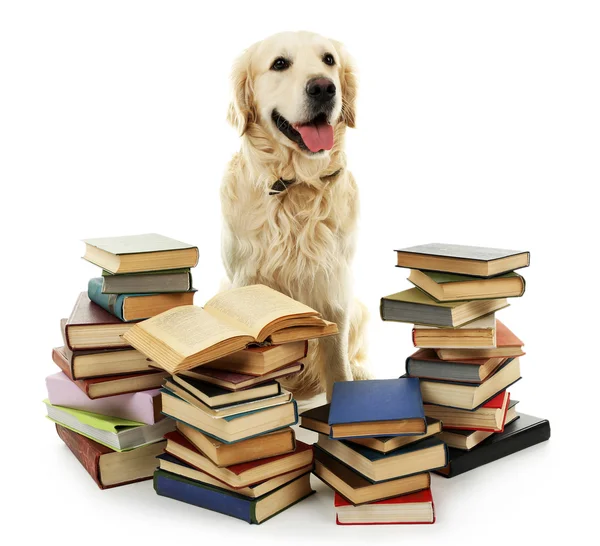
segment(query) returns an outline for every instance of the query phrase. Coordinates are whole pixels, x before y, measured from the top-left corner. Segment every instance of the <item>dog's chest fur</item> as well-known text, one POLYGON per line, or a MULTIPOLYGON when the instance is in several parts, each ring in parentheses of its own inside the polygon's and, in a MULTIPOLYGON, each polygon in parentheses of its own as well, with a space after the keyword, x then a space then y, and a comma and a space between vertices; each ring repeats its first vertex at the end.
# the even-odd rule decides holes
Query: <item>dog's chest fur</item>
POLYGON ((261 185, 239 184, 226 178, 221 197, 227 201, 223 250, 226 265, 235 284, 264 283, 320 309, 319 302, 323 302, 323 294, 319 294, 318 286, 328 286, 329 295, 325 301, 345 301, 344 294, 339 294, 340 298, 331 298, 332 289, 345 287, 354 243, 352 235, 356 221, 356 205, 354 181, 350 173, 344 170, 331 182, 316 181, 310 184, 297 181, 280 195, 269 195, 261 185))

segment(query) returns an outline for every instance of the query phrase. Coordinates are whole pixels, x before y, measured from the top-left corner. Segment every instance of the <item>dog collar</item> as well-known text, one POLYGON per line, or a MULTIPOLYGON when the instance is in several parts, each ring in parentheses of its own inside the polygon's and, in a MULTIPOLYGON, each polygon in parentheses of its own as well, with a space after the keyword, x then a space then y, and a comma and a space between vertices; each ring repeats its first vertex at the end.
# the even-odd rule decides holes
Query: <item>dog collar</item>
MULTIPOLYGON (((296 182, 296 179, 286 180, 280 178, 271 186, 271 190, 268 195, 276 195, 281 193, 288 189, 290 186, 296 182)), ((343 169, 341 168, 333 173, 321 177, 320 180, 328 180, 335 177, 340 174, 343 169)))

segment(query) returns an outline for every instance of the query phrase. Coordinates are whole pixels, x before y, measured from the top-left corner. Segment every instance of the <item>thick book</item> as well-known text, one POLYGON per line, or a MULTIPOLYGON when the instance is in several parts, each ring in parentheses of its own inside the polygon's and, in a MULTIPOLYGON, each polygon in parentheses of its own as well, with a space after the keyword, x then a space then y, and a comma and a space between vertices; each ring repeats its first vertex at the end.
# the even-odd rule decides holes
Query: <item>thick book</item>
POLYGON ((520 362, 518 358, 508 360, 492 375, 480 384, 454 382, 429 379, 420 379, 420 387, 424 404, 433 404, 466 410, 474 410, 480 407, 520 379, 520 362))
POLYGON ((451 381, 474 383, 481 383, 486 379, 506 361, 506 357, 499 357, 475 359, 471 360, 464 359, 459 361, 446 361, 439 358, 434 349, 420 349, 406 359, 406 372, 409 376, 425 379, 435 379, 451 381))
POLYGON ((169 382, 177 385, 184 389, 207 406, 211 408, 220 408, 229 406, 233 404, 237 404, 254 401, 278 395, 282 392, 279 382, 273 380, 250 388, 238 391, 231 391, 213 384, 182 375, 174 375, 169 382))
POLYGON ((310 467, 301 468, 301 469, 283 474, 256 484, 241 488, 232 488, 217 479, 166 453, 157 457, 159 469, 199 482, 222 489, 253 499, 260 497, 310 472, 310 467))
POLYGON ((276 379, 290 377, 299 373, 303 370, 304 366, 301 362, 295 362, 262 376, 255 376, 214 369, 207 365, 180 372, 177 376, 195 379, 221 387, 232 392, 238 392, 271 382, 276 379))
POLYGON ((412 331, 412 339, 415 347, 426 348, 495 348, 496 344, 496 323, 495 316, 492 312, 492 314, 482 317, 462 326, 455 328, 441 328, 422 325, 415 325, 412 331))
POLYGON ((283 294, 263 285, 251 285, 219 293, 207 302, 203 308, 192 306, 177 307, 133 326, 124 336, 125 340, 170 373, 175 374, 229 355, 245 348, 250 344, 267 340, 277 331, 300 326, 303 331, 301 338, 286 340, 288 342, 336 334, 338 326, 321 318, 317 311, 283 294))
POLYGON ((88 283, 88 295, 89 299, 122 321, 129 322, 143 320, 157 315, 175 307, 193 304, 193 300, 196 290, 192 289, 186 292, 159 293, 151 294, 147 293, 127 294, 106 294, 102 292, 102 277, 90 279, 88 283))
MULTIPOLYGON (((425 434, 419 435, 393 436, 384 436, 364 438, 348 438, 347 441, 365 446, 383 453, 387 453, 394 450, 409 444, 440 433, 442 429, 441 422, 435 419, 426 417, 426 424, 427 426, 425 434)), ((329 417, 330 403, 325 405, 307 410, 300 414, 300 427, 319 433, 327 435, 330 435, 329 417)))
POLYGON ((111 273, 128 273, 178 269, 196 267, 200 255, 197 247, 157 234, 142 234, 137 235, 87 239, 83 241, 86 245, 84 259, 111 273))
POLYGON ((431 480, 429 472, 425 472, 376 483, 369 481, 350 467, 334 457, 315 444, 313 447, 314 451, 314 462, 315 466, 313 472, 324 483, 350 501, 354 506, 419 491, 430 487, 431 480))
MULTIPOLYGON (((445 429, 437 436, 450 448, 454 448, 462 450, 470 450, 495 433, 490 431, 453 429, 445 429)), ((518 415, 516 410, 517 400, 510 400, 505 420, 505 427, 517 419, 518 415)))
POLYGON ((80 350, 103 349, 111 348, 130 347, 129 343, 123 339, 123 335, 131 329, 133 324, 123 322, 89 299, 87 292, 81 292, 78 298, 72 312, 65 325, 65 341, 68 348, 73 351, 80 350))
POLYGON ((184 436, 176 431, 165 435, 167 441, 166 452, 199 470, 208 474, 232 488, 246 487, 286 473, 307 467, 312 467, 313 461, 312 447, 300 441, 296 441, 295 449, 287 453, 262 459, 240 463, 220 468, 201 452, 184 436))
POLYGON ((126 452, 117 452, 86 437, 56 423, 56 430, 59 436, 93 479, 100 489, 105 489, 149 479, 153 476, 156 466, 156 457, 163 453, 166 442, 161 441, 126 452))
POLYGON ((52 359, 59 368, 73 380, 106 376, 125 375, 133 373, 152 371, 157 369, 151 366, 151 361, 136 350, 128 348, 116 349, 108 349, 96 351, 70 351, 67 346, 52 348, 52 359))
POLYGON ((253 524, 260 524, 315 492, 310 487, 310 472, 256 499, 252 499, 230 491, 186 478, 157 469, 154 476, 154 488, 157 494, 237 518, 253 524))
POLYGON ((418 288, 413 288, 381 298, 380 309, 381 320, 388 321, 405 322, 433 326, 454 328, 464 325, 476 319, 504 308, 509 305, 505 298, 459 302, 452 302, 442 303, 436 301, 418 288))
POLYGON ((443 421, 443 429, 449 429, 480 430, 494 432, 502 432, 504 428, 511 395, 507 391, 503 391, 482 406, 476 410, 472 411, 450 408, 442 406, 427 404, 424 405, 426 415, 443 421))
POLYGON ((52 405, 48 400, 43 400, 46 405, 48 418, 64 427, 89 438, 116 451, 126 451, 162 440, 163 436, 167 433, 175 430, 175 422, 169 419, 163 419, 154 424, 148 425, 125 419, 59 406, 52 405))
POLYGON ((331 428, 330 436, 335 439, 405 435, 423 435, 427 429, 418 379, 410 378, 398 378, 400 379, 334 382, 328 423, 331 428))
POLYGON ((435 348, 438 358, 443 360, 454 361, 460 361, 473 359, 503 357, 503 358, 523 356, 523 342, 507 327, 503 324, 500 320, 496 319, 496 348, 435 348))
POLYGON ((431 243, 396 250, 397 256, 397 266, 406 268, 468 275, 487 278, 525 267, 529 266, 530 260, 530 253, 526 251, 512 250, 462 245, 435 243, 431 243))
POLYGON ((123 294, 156 293, 186 292, 192 289, 192 276, 189 268, 167 271, 156 271, 133 274, 113 274, 105 270, 102 273, 102 293, 107 294, 123 294))
POLYGON ((210 362, 210 367, 214 369, 224 370, 254 376, 262 376, 302 359, 307 356, 308 344, 306 340, 278 345, 256 346, 251 346, 225 357, 210 362))
POLYGON ((430 271, 422 271, 413 269, 410 273, 408 280, 431 296, 437 301, 444 302, 461 301, 483 299, 492 299, 514 297, 519 297, 523 295, 525 290, 525 279, 517 273, 511 272, 495 277, 484 279, 463 275, 430 271))
POLYGON ((449 478, 459 475, 547 440, 551 437, 550 421, 524 414, 519 414, 519 418, 507 425, 502 433, 493 434, 469 451, 449 448, 449 464, 444 468, 435 472, 440 475, 449 478))
POLYGON ((256 400, 245 401, 234 403, 229 405, 212 408, 197 398, 191 393, 173 381, 167 379, 163 386, 164 390, 171 393, 185 401, 189 404, 202 411, 209 416, 216 418, 223 418, 255 411, 262 410, 290 402, 293 399, 291 393, 283 388, 280 393, 267 397, 256 400))
POLYGON ((160 391, 156 389, 113 396, 93 400, 84 393, 81 388, 62 372, 58 372, 47 377, 46 383, 48 398, 52 405, 65 407, 115 417, 146 424, 153 424, 162 419, 160 399, 160 391))
POLYGON ((181 422, 177 422, 177 430, 192 444, 218 467, 224 467, 277 456, 292 452, 296 449, 295 431, 289 427, 232 444, 226 444, 204 434, 200 431, 181 422))
POLYGON ((341 525, 410 524, 433 524, 435 520, 434 504, 430 488, 419 492, 396 497, 359 506, 355 506, 340 495, 336 493, 334 497, 334 504, 336 511, 336 524, 341 525))
POLYGON ((297 423, 298 418, 296 401, 292 400, 287 403, 264 409, 222 418, 216 418, 209 415, 168 391, 164 390, 161 393, 162 410, 165 415, 199 430, 205 434, 227 444, 234 443, 270 432, 288 427, 297 423))
POLYGON ((320 434, 317 445, 332 456, 352 468, 368 480, 375 483, 438 469, 448 465, 448 456, 447 449, 444 443, 434 436, 398 449, 386 454, 350 442, 333 440, 326 436, 320 434))

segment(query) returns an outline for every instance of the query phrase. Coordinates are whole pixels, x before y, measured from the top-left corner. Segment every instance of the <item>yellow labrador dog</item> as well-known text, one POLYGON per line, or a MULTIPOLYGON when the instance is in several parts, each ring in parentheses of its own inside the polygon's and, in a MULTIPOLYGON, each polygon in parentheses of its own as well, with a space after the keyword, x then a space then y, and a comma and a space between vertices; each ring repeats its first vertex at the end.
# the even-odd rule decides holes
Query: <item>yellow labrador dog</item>
POLYGON ((241 149, 230 161, 221 187, 221 199, 224 222, 222 254, 227 273, 233 286, 261 283, 287 294, 319 311, 323 317, 338 324, 340 334, 311 342, 304 372, 285 385, 301 400, 326 391, 328 399, 335 381, 369 378, 369 374, 361 364, 364 359, 363 331, 366 315, 364 307, 353 299, 351 285, 351 263, 354 252, 359 192, 352 174, 347 170, 344 144, 345 128, 355 126, 356 78, 348 56, 340 43, 309 32, 288 32, 275 35, 250 47, 235 63, 233 71, 233 98, 228 118, 241 134, 241 149))

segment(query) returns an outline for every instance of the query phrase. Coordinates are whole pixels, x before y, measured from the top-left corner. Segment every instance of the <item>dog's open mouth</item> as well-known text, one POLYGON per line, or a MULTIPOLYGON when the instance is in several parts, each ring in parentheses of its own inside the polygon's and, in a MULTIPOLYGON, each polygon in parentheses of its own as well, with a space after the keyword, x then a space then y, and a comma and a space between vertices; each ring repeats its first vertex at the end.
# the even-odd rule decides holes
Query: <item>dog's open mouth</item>
POLYGON ((316 153, 325 150, 331 150, 334 143, 334 135, 333 126, 328 122, 326 114, 322 113, 317 116, 308 122, 291 124, 275 110, 272 111, 272 120, 280 131, 288 138, 297 144, 301 149, 316 153))

